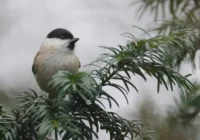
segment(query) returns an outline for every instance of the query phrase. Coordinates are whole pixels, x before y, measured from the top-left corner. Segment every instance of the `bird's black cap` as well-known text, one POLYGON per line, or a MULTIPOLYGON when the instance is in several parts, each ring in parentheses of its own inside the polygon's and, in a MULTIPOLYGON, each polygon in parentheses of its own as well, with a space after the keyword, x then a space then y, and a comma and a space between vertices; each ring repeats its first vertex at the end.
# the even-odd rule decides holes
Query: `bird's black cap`
POLYGON ((53 38, 68 39, 73 39, 74 38, 71 32, 65 29, 59 28, 52 30, 47 36, 47 38, 53 38))

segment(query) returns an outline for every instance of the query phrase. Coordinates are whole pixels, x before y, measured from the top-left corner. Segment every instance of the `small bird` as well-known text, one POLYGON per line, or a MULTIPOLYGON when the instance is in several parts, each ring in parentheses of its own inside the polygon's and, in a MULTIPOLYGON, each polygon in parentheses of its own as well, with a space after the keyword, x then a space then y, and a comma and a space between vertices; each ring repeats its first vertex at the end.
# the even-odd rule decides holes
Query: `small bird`
POLYGON ((58 72, 59 71, 68 71, 72 73, 74 73, 78 72, 81 66, 80 62, 78 58, 74 53, 75 44, 80 39, 78 38, 74 38, 72 33, 65 29, 59 28, 51 31, 47 36, 42 43, 40 48, 35 57, 34 60, 32 67, 32 71, 37 82, 40 88, 44 91, 48 93, 49 93, 49 98, 53 98, 57 95, 56 93, 56 89, 47 84, 52 80, 52 76, 58 72))

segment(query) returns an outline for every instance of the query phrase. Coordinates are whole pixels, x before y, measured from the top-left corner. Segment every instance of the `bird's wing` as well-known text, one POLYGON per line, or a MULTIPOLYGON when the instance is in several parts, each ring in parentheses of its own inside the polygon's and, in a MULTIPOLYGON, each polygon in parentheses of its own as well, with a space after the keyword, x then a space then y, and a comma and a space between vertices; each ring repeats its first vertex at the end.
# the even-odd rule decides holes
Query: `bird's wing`
POLYGON ((32 70, 33 74, 35 74, 39 71, 37 70, 41 67, 38 65, 42 65, 40 64, 42 60, 43 57, 44 59, 44 56, 42 52, 41 54, 40 50, 36 55, 34 59, 33 65, 32 66, 32 70), (40 60, 40 61, 39 62, 39 60, 40 60))
POLYGON ((81 66, 80 60, 79 59, 79 69, 81 66))
POLYGON ((33 62, 32 69, 33 74, 36 74, 37 71, 35 66, 33 62))
POLYGON ((34 59, 34 61, 32 65, 32 70, 33 74, 36 74, 37 72, 37 65, 36 67, 37 63, 36 60, 38 55, 39 54, 37 54, 34 59))
POLYGON ((47 49, 43 49, 39 50, 34 59, 34 61, 32 67, 32 71, 35 75, 38 71, 40 67, 41 69, 41 65, 43 65, 44 60, 48 57, 52 55, 55 51, 55 49, 51 49, 45 50, 47 49))

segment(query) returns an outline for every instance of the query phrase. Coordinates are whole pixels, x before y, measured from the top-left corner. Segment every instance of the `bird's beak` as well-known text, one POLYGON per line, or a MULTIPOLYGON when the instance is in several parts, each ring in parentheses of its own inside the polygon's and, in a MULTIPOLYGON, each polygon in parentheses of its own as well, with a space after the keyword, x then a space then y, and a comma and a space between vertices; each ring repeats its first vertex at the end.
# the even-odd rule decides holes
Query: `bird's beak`
POLYGON ((66 46, 72 50, 74 49, 75 45, 75 43, 80 39, 78 38, 75 38, 71 39, 71 40, 68 46, 66 46))
POLYGON ((71 44, 72 42, 72 44, 76 43, 79 39, 80 38, 73 38, 70 43, 71 44))

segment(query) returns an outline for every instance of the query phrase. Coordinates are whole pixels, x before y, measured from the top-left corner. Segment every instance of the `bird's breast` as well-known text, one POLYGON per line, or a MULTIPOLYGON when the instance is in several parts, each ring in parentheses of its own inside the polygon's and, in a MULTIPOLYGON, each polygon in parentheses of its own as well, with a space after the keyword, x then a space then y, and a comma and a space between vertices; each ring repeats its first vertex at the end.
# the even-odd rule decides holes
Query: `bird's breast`
POLYGON ((57 53, 53 55, 45 60, 44 61, 44 68, 48 69, 48 70, 52 69, 50 70, 55 71, 63 70, 68 71, 74 73, 78 71, 79 67, 79 60, 75 54, 68 53, 68 54, 64 52, 59 52, 61 53, 57 53))
POLYGON ((72 53, 61 52, 57 53, 59 52, 52 54, 51 56, 43 54, 38 55, 36 59, 35 58, 35 63, 34 63, 36 68, 39 68, 35 71, 38 71, 35 73, 35 77, 39 85, 42 89, 46 91, 50 90, 48 86, 47 88, 48 83, 51 81, 53 75, 57 73, 59 71, 68 71, 72 73, 78 72, 79 68, 79 60, 76 55, 72 53))

